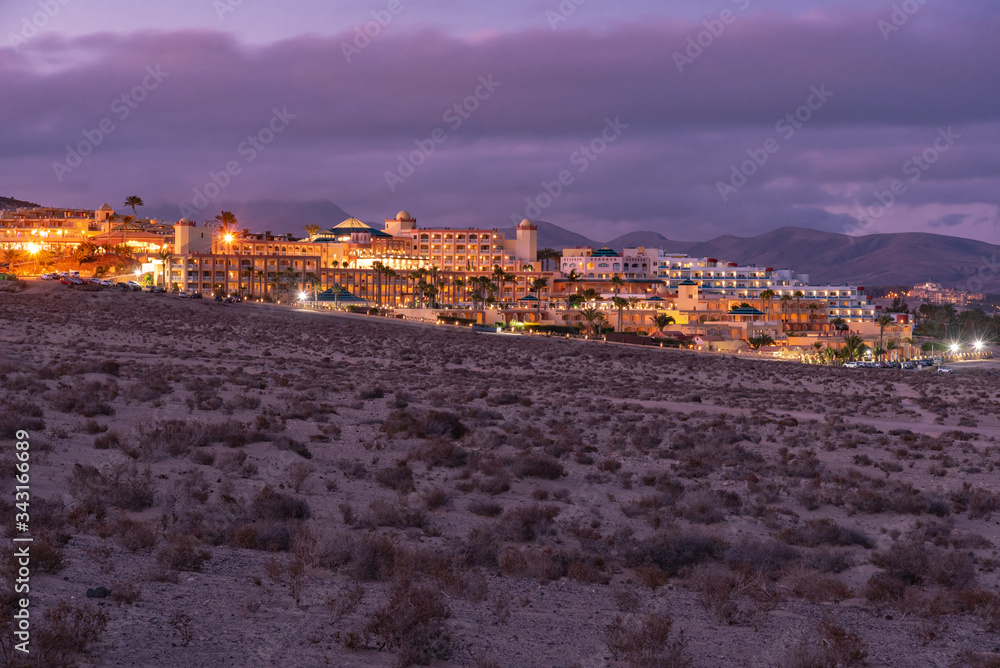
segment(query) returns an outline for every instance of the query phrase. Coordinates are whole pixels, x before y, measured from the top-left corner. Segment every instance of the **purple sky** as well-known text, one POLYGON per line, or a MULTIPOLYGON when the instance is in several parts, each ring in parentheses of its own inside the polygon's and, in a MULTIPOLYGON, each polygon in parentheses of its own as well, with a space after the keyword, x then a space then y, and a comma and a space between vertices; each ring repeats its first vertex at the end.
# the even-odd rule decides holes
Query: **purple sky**
POLYGON ((788 224, 849 233, 924 231, 1000 242, 1000 94, 996 73, 1000 58, 1000 2, 979 0, 956 3, 742 0, 690 3, 581 1, 567 17, 559 14, 560 1, 464 2, 339 2, 336 12, 317 0, 294 3, 294 9, 246 0, 180 0, 170 3, 127 3, 123 0, 14 0, 0 9, 0 194, 52 204, 94 207, 139 193, 153 209, 181 214, 181 204, 212 219, 220 202, 262 199, 330 200, 370 222, 407 208, 425 224, 504 226, 525 215, 527 197, 543 205, 537 217, 600 239, 649 228, 674 239, 706 239, 721 234, 753 235, 788 224), (230 163, 235 173, 218 197, 203 202, 194 195, 230 163), (353 39, 375 11, 393 19, 366 44, 353 39), (435 152, 415 157, 416 169, 398 171, 400 158, 418 150, 418 142, 435 152), (242 144, 253 134, 270 140, 268 125, 280 130, 267 145, 242 144), (699 32, 704 48, 676 62, 699 32), (731 174, 754 154, 763 165, 745 163, 746 183, 731 174), (81 145, 86 158, 67 160, 67 145, 81 145), (919 7, 912 15, 893 15, 893 5, 919 7), (877 214, 859 224, 859 206, 877 214), (448 111, 466 99, 470 110, 448 111), (549 199, 542 182, 561 194, 549 199), (236 4, 219 18, 216 7, 236 4), (883 211, 877 197, 894 203, 883 211), (274 119, 275 108, 292 116, 274 119), (500 83, 487 89, 479 78, 500 83))

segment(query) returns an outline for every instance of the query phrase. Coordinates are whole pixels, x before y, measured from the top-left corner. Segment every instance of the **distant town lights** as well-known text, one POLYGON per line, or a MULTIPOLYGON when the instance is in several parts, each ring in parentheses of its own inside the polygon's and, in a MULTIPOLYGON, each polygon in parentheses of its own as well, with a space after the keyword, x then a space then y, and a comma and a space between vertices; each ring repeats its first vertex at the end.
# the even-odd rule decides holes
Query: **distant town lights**
POLYGON ((954 343, 950 344, 950 351, 953 353, 958 353, 960 349, 960 345, 957 343, 954 343))

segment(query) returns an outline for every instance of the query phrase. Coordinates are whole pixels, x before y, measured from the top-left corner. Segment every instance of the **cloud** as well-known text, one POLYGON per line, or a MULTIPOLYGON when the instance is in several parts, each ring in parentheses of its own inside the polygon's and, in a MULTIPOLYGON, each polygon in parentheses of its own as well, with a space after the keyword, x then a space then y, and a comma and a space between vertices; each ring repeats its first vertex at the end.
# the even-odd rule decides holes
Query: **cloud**
MULTIPOLYGON (((398 29, 380 36, 347 63, 341 46, 355 34, 295 37, 264 45, 248 45, 225 33, 207 30, 90 35, 76 39, 47 32, 15 54, 0 49, 0 80, 13 94, 0 97, 0 111, 9 131, 0 134, 0 170, 11 193, 55 204, 89 205, 137 191, 148 201, 181 204, 231 160, 240 160, 241 172, 226 189, 225 199, 329 199, 374 221, 404 207, 428 222, 504 226, 565 169, 575 178, 540 216, 601 238, 601 230, 656 229, 672 239, 756 233, 787 224, 833 230, 899 173, 906 160, 926 148, 941 125, 962 128, 964 138, 906 192, 908 206, 937 205, 941 222, 973 204, 995 207, 1000 176, 1000 91, 990 85, 1000 53, 997 12, 985 7, 972 16, 929 5, 887 44, 875 26, 882 13, 852 5, 833 17, 820 11, 797 17, 775 11, 743 14, 681 75, 671 58, 701 27, 678 20, 647 21, 597 32, 573 27, 487 34, 469 40, 430 29, 398 29), (835 94, 730 200, 722 202, 716 184, 776 132, 775 123, 805 103, 812 87, 824 85, 835 94), (58 183, 51 167, 107 117, 115 121, 115 129, 74 172, 58 183), (289 110, 297 119, 249 164, 238 154, 241 143, 264 127, 275 108, 289 110), (572 162, 572 154, 598 137, 607 118, 620 117, 630 128, 582 172, 572 162), (388 188, 385 175, 440 127, 447 137, 394 192, 388 188), (123 120, 116 119, 112 106, 142 81, 147 66, 161 66, 170 76, 123 120), (475 94, 481 76, 491 76, 502 84, 456 127, 445 114, 475 94)), ((946 229, 997 242, 996 225, 966 221, 946 229)), ((924 218, 909 229, 941 227, 924 218)))

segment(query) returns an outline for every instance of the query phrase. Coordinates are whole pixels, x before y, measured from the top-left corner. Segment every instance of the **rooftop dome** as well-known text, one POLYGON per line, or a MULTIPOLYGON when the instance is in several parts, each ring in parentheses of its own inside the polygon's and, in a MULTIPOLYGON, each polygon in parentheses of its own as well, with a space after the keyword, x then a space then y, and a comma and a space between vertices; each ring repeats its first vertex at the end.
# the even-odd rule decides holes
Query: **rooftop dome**
POLYGON ((396 214, 395 220, 400 221, 405 221, 413 220, 413 218, 409 212, 403 210, 396 214))
POLYGON ((525 218, 518 224, 518 229, 527 230, 537 230, 537 225, 529 219, 525 218))
POLYGON ((186 217, 180 219, 179 223, 182 224, 189 224, 192 222, 190 218, 186 217))

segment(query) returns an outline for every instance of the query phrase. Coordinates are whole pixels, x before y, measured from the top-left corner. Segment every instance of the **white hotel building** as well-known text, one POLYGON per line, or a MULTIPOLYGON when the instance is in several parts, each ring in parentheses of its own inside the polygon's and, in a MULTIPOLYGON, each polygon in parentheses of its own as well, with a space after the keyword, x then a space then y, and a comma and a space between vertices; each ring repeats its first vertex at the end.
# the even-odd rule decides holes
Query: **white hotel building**
POLYGON ((660 278, 675 292, 679 284, 686 280, 694 281, 702 292, 751 301, 759 300, 762 292, 770 289, 775 293, 774 302, 786 295, 796 300, 796 292, 802 292, 800 299, 803 304, 822 302, 830 319, 841 318, 849 322, 870 321, 876 317, 876 307, 865 294, 864 287, 845 285, 809 285, 809 275, 796 273, 792 270, 724 262, 714 258, 696 257, 655 249, 639 248, 624 248, 621 254, 608 248, 593 250, 589 248, 565 249, 560 268, 565 275, 574 270, 585 279, 608 279, 617 274, 625 278, 660 278))

